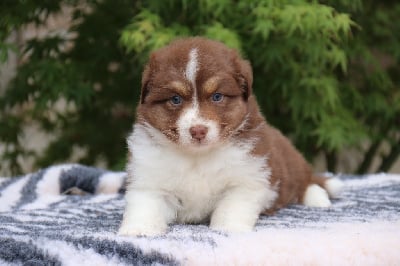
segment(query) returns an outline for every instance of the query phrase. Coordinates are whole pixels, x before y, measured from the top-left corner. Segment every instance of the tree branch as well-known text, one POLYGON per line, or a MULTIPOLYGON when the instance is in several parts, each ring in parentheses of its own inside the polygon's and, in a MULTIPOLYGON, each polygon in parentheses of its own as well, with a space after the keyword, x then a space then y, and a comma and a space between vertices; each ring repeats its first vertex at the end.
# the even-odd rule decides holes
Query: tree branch
POLYGON ((393 145, 389 154, 388 155, 383 157, 382 160, 381 164, 379 167, 377 172, 385 172, 389 171, 397 159, 400 155, 400 140, 398 143, 393 145))
POLYGON ((375 156, 381 144, 381 140, 376 140, 378 141, 373 142, 366 153, 365 152, 364 158, 362 162, 359 166, 356 172, 358 175, 364 174, 370 169, 373 159, 375 156))
POLYGON ((328 151, 330 152, 326 152, 325 155, 326 160, 327 168, 328 171, 333 173, 334 172, 335 172, 337 164, 337 153, 333 151, 328 151))

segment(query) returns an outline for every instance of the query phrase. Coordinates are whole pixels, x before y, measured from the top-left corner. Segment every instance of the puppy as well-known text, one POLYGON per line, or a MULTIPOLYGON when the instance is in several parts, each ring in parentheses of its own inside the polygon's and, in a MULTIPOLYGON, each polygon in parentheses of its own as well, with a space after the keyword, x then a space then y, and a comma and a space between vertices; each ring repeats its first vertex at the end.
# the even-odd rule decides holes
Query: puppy
POLYGON ((218 42, 197 37, 178 40, 152 54, 143 74, 140 103, 137 108, 137 119, 132 133, 127 140, 130 156, 127 168, 129 183, 126 194, 126 207, 119 235, 143 235, 153 236, 165 233, 170 223, 198 223, 209 222, 212 229, 228 232, 247 232, 252 230, 260 214, 272 213, 276 210, 289 204, 302 203, 309 206, 324 207, 331 206, 328 194, 332 196, 339 190, 340 181, 334 179, 328 180, 313 175, 310 167, 302 156, 280 132, 266 123, 252 93, 252 70, 249 62, 240 58, 237 52, 218 42))

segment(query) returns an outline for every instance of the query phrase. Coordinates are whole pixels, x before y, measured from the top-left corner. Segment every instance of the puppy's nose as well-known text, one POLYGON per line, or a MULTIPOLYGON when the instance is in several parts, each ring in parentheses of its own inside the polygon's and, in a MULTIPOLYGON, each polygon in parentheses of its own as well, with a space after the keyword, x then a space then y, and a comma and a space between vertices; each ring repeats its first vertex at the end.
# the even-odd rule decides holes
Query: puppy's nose
POLYGON ((206 126, 200 125, 197 125, 190 127, 189 131, 193 139, 195 139, 199 141, 203 140, 206 136, 208 131, 208 128, 206 126))

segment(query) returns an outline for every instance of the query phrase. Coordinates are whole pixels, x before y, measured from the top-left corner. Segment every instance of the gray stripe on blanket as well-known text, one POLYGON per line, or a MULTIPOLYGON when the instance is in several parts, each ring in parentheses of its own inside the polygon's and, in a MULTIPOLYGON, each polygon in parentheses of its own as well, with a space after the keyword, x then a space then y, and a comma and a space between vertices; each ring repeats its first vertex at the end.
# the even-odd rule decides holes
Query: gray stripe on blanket
POLYGON ((21 195, 20 199, 16 205, 15 204, 15 208, 20 208, 21 206, 34 201, 37 197, 38 196, 36 192, 37 184, 43 177, 47 170, 42 170, 30 176, 28 181, 22 189, 20 193, 21 195))
POLYGON ((98 169, 91 167, 81 166, 77 166, 67 170, 63 171, 60 177, 60 192, 61 194, 68 190, 72 188, 77 188, 85 192, 93 194, 95 193, 97 186, 99 182, 99 178, 102 174, 106 173, 106 171, 98 169))
POLYGON ((17 263, 24 266, 33 265, 50 265, 54 266, 61 265, 61 263, 58 259, 53 256, 48 255, 46 252, 37 247, 31 242, 25 243, 27 242, 20 241, 10 238, 1 238, 0 258, 4 261, 10 263, 17 263))

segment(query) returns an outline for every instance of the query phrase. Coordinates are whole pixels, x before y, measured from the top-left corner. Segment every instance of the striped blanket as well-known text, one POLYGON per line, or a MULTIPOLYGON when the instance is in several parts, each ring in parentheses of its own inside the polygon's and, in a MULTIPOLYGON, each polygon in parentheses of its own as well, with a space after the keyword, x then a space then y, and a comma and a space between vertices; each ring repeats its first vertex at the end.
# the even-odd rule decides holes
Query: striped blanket
POLYGON ((273 216, 261 216, 253 233, 228 235, 211 230, 205 225, 171 225, 167 234, 159 237, 122 237, 116 235, 122 217, 124 206, 123 190, 125 182, 125 173, 107 171, 79 165, 61 165, 48 168, 32 174, 16 178, 0 178, 0 265, 261 265, 400 265, 400 175, 338 176, 345 182, 345 189, 339 198, 333 201, 333 207, 323 209, 294 205, 279 211, 273 216))

